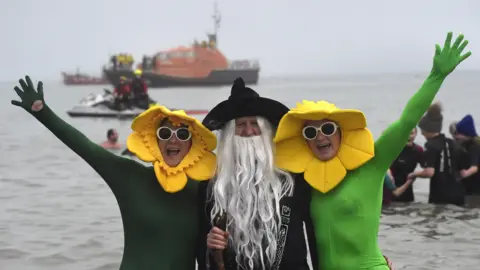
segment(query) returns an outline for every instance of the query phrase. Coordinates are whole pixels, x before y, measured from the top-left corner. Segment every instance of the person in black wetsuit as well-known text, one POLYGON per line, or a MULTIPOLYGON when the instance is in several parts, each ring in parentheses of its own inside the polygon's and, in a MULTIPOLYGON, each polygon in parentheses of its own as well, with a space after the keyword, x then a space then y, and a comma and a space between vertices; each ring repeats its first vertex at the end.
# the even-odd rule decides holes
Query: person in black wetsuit
POLYGON ((205 118, 203 122, 210 130, 219 130, 217 160, 217 175, 205 185, 203 195, 207 204, 204 209, 203 248, 207 254, 205 263, 199 263, 199 269, 218 269, 212 253, 215 249, 224 250, 225 270, 247 269, 288 270, 308 270, 307 247, 304 231, 304 222, 307 230, 308 240, 314 269, 318 269, 318 262, 312 224, 310 218, 310 195, 311 189, 301 176, 292 175, 277 168, 274 164, 273 133, 281 117, 288 111, 287 107, 279 102, 259 96, 253 89, 245 87, 243 80, 239 78, 234 83, 229 99, 218 104, 205 118), (227 221, 226 230, 218 229, 215 218, 226 212, 227 221))
MULTIPOLYGON (((416 169, 417 165, 424 166, 424 155, 422 147, 414 143, 417 133, 417 128, 414 128, 411 133, 408 142, 394 162, 392 164, 390 168, 393 178, 397 187, 403 186, 407 181, 407 176, 411 173, 416 169)), ((407 189, 403 193, 398 196, 393 196, 392 199, 393 201, 402 202, 413 202, 414 198, 413 185, 409 185, 407 189)))
POLYGON ((142 109, 148 109, 149 107, 148 87, 142 77, 142 70, 138 69, 134 72, 135 76, 130 83, 130 86, 132 94, 132 101, 135 106, 142 109))
POLYGON ((458 171, 459 173, 459 161, 462 154, 461 147, 452 140, 441 133, 443 121, 442 108, 440 103, 433 103, 430 107, 425 115, 420 121, 418 125, 423 135, 427 141, 425 144, 425 164, 423 170, 410 173, 408 179, 415 179, 416 177, 425 178, 430 178, 430 189, 428 202, 434 204, 452 204, 460 206, 464 206, 465 202, 465 196, 463 187, 459 180, 458 171))
POLYGON ((480 147, 478 135, 476 131, 474 121, 471 115, 466 115, 462 120, 457 123, 454 136, 456 140, 460 142, 468 154, 469 160, 468 166, 460 171, 460 175, 462 178, 462 182, 465 188, 466 195, 480 195, 480 174, 479 170, 480 162, 480 147))

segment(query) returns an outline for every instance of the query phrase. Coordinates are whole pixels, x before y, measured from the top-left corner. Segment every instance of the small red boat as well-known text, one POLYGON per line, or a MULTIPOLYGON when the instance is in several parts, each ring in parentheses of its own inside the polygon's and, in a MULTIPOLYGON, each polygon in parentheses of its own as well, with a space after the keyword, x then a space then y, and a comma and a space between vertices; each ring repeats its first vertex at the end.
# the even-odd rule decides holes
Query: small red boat
POLYGON ((100 77, 96 76, 92 76, 85 74, 80 73, 78 69, 77 68, 77 72, 73 74, 64 72, 62 72, 63 80, 64 84, 67 85, 104 85, 109 84, 109 82, 104 76, 100 77))

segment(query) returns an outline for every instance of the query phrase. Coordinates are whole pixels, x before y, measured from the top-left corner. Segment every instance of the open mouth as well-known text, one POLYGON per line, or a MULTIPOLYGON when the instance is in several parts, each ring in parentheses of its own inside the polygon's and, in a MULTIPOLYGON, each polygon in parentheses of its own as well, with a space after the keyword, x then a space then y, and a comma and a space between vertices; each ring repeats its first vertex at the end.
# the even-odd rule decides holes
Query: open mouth
POLYGON ((167 149, 166 152, 167 156, 171 157, 176 156, 180 153, 180 149, 167 149))
POLYGON ((326 150, 330 148, 331 147, 331 143, 327 143, 329 142, 325 143, 320 143, 316 145, 317 149, 320 150, 326 150))

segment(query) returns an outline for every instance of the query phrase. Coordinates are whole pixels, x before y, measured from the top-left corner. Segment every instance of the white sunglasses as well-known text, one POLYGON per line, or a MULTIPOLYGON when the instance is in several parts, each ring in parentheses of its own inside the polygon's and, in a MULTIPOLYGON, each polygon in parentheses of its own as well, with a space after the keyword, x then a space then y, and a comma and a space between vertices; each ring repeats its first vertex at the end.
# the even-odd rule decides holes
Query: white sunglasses
POLYGON ((337 124, 333 122, 324 122, 324 123, 319 126, 321 127, 309 126, 305 126, 302 131, 302 134, 306 140, 313 140, 317 137, 318 133, 319 133, 327 137, 331 136, 335 134, 338 128, 337 124))

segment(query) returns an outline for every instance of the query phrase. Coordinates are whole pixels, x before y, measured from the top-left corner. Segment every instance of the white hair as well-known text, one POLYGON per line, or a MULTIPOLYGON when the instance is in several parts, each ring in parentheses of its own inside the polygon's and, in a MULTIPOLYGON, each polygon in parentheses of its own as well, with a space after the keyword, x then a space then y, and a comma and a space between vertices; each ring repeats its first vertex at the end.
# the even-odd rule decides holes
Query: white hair
POLYGON ((274 264, 277 250, 277 240, 281 221, 280 214, 280 200, 286 196, 293 196, 294 180, 290 174, 277 168, 274 161, 273 131, 269 122, 261 117, 256 117, 261 131, 261 136, 243 137, 235 136, 235 120, 229 121, 219 134, 217 154, 217 174, 213 181, 212 194, 214 201, 211 213, 211 220, 225 213, 227 217, 227 225, 226 230, 230 235, 230 242, 236 254, 236 261, 240 267, 246 268, 244 263, 248 263, 248 268, 252 270, 255 265, 260 264, 263 269, 274 264))

